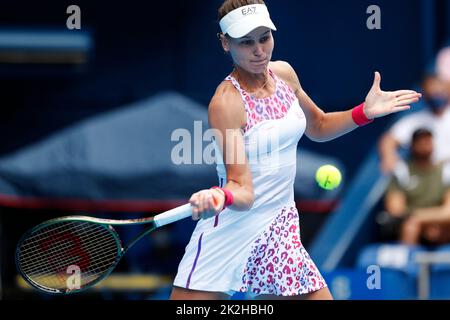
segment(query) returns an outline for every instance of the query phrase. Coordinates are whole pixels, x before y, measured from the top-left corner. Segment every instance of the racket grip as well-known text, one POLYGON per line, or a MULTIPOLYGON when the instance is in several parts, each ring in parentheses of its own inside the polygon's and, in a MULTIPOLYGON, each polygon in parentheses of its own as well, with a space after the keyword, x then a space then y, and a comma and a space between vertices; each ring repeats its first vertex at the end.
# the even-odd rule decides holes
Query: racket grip
POLYGON ((155 226, 158 227, 166 225, 171 223, 188 217, 192 215, 192 207, 190 203, 183 205, 170 210, 155 216, 153 221, 154 221, 155 226))

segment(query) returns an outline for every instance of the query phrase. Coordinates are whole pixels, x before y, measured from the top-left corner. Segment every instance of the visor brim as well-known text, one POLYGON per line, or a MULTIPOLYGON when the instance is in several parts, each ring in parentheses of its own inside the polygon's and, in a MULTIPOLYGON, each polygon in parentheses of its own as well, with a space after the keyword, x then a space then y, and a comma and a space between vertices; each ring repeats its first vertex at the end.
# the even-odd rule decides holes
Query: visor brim
POLYGON ((227 34, 232 38, 239 38, 243 37, 259 27, 266 27, 274 31, 278 30, 270 19, 261 19, 257 17, 253 19, 252 18, 244 20, 234 25, 227 30, 227 34))

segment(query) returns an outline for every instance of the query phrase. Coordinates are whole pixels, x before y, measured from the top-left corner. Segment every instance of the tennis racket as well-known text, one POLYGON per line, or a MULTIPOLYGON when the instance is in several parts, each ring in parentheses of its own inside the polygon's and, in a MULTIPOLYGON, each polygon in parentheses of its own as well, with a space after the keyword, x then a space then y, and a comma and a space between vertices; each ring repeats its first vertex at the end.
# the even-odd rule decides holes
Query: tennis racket
POLYGON ((119 220, 101 219, 85 216, 72 216, 62 217, 46 221, 33 228, 23 235, 16 248, 16 265, 19 272, 26 281, 33 287, 46 293, 63 295, 83 291, 93 286, 110 274, 124 255, 135 243, 155 229, 192 215, 192 209, 190 204, 186 204, 150 218, 119 220), (112 226, 138 225, 147 223, 149 227, 136 236, 127 246, 123 246, 119 236, 112 226))

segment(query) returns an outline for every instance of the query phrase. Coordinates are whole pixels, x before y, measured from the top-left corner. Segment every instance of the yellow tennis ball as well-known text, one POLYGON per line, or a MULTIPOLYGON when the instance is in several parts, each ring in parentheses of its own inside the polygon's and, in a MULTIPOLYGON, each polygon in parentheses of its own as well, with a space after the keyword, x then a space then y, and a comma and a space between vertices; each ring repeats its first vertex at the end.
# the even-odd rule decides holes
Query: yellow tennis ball
POLYGON ((328 190, 332 190, 336 188, 340 185, 342 178, 342 176, 339 170, 335 166, 329 165, 322 165, 316 172, 316 180, 319 186, 324 189, 328 190))

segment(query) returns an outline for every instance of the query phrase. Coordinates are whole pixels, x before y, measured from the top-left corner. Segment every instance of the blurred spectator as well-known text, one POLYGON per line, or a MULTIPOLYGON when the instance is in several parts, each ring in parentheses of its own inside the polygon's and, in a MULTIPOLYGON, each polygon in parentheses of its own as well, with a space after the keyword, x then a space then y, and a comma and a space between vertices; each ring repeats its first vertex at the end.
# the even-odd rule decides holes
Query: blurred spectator
POLYGON ((450 167, 448 162, 434 164, 432 160, 433 148, 433 136, 429 130, 421 128, 413 133, 409 163, 399 162, 395 170, 385 198, 385 212, 377 218, 383 229, 384 235, 390 233, 395 235, 403 244, 437 244, 450 242, 450 167))
POLYGON ((397 152, 398 147, 408 148, 410 144, 410 138, 415 130, 422 127, 426 127, 434 133, 435 151, 432 158, 436 162, 450 159, 450 149, 447 142, 450 141, 450 46, 441 50, 438 55, 436 61, 435 74, 427 76, 424 80, 423 85, 424 100, 428 108, 424 110, 405 116, 401 119, 386 133, 382 137, 379 144, 379 150, 381 162, 381 170, 386 174, 392 173, 399 159, 397 152))

